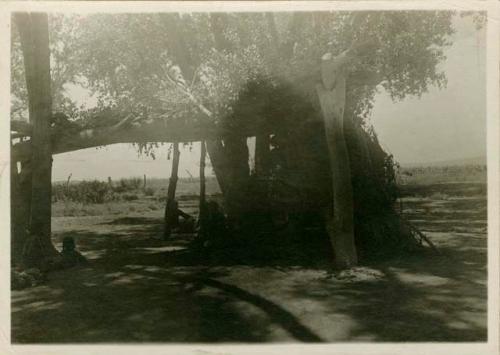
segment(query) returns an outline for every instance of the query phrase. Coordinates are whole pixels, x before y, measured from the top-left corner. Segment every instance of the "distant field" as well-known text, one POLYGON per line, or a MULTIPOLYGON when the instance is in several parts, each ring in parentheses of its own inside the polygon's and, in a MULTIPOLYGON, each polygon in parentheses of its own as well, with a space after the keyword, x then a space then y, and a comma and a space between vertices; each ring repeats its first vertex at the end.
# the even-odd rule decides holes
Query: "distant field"
MULTIPOLYGON (((199 178, 179 178, 177 185, 176 195, 180 197, 185 196, 198 196, 199 194, 200 185, 199 178)), ((166 195, 169 179, 153 178, 147 180, 147 187, 154 189, 159 194, 166 195)), ((206 191, 208 195, 218 194, 220 191, 217 181, 215 177, 206 177, 206 191)))
POLYGON ((403 167, 399 169, 398 177, 400 185, 409 185, 447 183, 486 183, 487 179, 487 169, 486 165, 474 164, 475 165, 452 166, 432 166, 410 167, 403 167))
MULTIPOLYGON (((64 182, 54 182, 53 187, 52 217, 70 216, 68 217, 85 216, 114 215, 124 213, 145 213, 164 209, 169 179, 147 179, 145 187, 143 178, 133 177, 109 182, 99 181, 70 181, 69 185, 64 182)), ((199 195, 200 182, 198 178, 180 178, 177 184, 176 196, 179 201, 196 201, 199 195)), ((215 177, 208 177, 206 181, 206 192, 208 196, 221 194, 215 177)))
MULTIPOLYGON (((109 182, 101 181, 86 181, 54 182, 53 187, 53 203, 52 208, 54 217, 71 216, 84 216, 115 215, 123 213, 145 213, 163 210, 164 208, 168 185, 168 179, 153 178, 147 179, 145 185, 142 177, 132 177, 109 182)), ((486 165, 465 165, 459 166, 404 167, 399 169, 398 179, 403 196, 458 195, 486 195, 486 165)), ((180 178, 177 185, 176 197, 184 205, 195 206, 199 193, 199 178, 180 178)), ((220 190, 215 177, 207 177, 206 182, 206 190, 208 196, 220 195, 220 190)), ((189 207, 191 213, 196 214, 198 209, 189 207)))
MULTIPOLYGON (((199 193, 199 178, 179 178, 177 185, 177 195, 190 195, 199 193)), ((166 193, 169 181, 167 178, 146 178, 146 188, 151 188, 160 193, 162 190, 166 193)), ((206 177, 206 188, 207 194, 215 194, 220 193, 216 178, 214 177, 206 177)), ((135 179, 138 183, 138 188, 144 189, 144 182, 143 177, 137 176, 138 177, 121 178, 123 179, 112 180, 112 184, 115 185, 120 184, 122 180, 128 182, 135 179)), ((75 185, 87 180, 71 180, 69 185, 75 185)), ((53 185, 65 185, 67 181, 55 181, 53 185)), ((105 182, 104 180, 99 182, 105 182)))

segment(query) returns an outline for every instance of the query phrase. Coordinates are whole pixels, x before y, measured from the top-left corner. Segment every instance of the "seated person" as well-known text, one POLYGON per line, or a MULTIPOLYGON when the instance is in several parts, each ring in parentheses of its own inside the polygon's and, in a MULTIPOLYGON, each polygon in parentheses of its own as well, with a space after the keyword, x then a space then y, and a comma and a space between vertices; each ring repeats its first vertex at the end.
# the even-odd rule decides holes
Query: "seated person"
POLYGON ((61 252, 61 265, 63 268, 67 268, 79 265, 84 265, 89 264, 87 260, 81 253, 76 250, 75 245, 74 239, 71 237, 65 237, 63 240, 63 248, 61 252))

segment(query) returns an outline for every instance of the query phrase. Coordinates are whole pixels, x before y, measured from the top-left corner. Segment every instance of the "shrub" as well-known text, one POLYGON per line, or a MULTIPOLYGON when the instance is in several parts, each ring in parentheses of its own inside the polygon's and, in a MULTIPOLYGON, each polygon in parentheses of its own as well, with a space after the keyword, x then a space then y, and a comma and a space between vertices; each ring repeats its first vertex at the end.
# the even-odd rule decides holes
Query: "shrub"
POLYGON ((137 177, 132 177, 134 178, 126 178, 128 179, 123 178, 119 180, 119 185, 116 187, 121 190, 120 192, 130 191, 137 190, 141 185, 142 181, 143 180, 137 177))
POLYGON ((83 203, 91 203, 100 204, 115 199, 114 194, 108 183, 95 180, 93 181, 83 181, 67 185, 65 184, 54 184, 52 188, 53 203, 60 200, 65 201, 71 201, 83 203))
POLYGON ((148 189, 147 187, 144 191, 144 194, 147 196, 154 196, 155 192, 155 190, 153 188, 149 187, 148 189))

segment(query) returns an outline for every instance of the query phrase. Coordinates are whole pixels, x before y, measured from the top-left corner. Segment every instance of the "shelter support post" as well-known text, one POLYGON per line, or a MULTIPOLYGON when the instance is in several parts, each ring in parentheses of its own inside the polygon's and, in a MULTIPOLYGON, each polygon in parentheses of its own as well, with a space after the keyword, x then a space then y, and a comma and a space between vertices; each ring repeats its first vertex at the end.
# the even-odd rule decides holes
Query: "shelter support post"
POLYGON ((165 210, 164 221, 164 238, 170 237, 172 229, 178 226, 179 220, 178 205, 175 196, 178 178, 178 172, 180 157, 179 142, 172 143, 173 149, 173 154, 171 176, 169 180, 165 210))
POLYGON ((32 127, 31 174, 32 178, 31 185, 31 198, 29 224, 29 234, 23 248, 23 262, 28 266, 41 267, 48 258, 55 256, 57 252, 51 241, 51 180, 52 158, 50 131, 50 122, 52 115, 52 108, 49 41, 48 16, 44 13, 16 13, 14 19, 19 30, 25 66, 25 71, 29 105, 29 115, 32 127))

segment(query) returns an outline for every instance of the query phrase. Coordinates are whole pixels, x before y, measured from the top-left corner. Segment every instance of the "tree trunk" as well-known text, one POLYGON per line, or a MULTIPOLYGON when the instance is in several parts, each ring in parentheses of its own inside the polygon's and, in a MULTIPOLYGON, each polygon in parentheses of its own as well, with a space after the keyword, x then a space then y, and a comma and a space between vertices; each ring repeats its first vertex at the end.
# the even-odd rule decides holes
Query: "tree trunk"
POLYGON ((336 66, 334 61, 329 63, 324 60, 322 64, 322 73, 323 83, 316 86, 324 122, 326 138, 328 146, 331 173, 332 177, 333 205, 333 211, 328 211, 325 216, 327 229, 334 254, 336 267, 341 268, 351 267, 357 265, 357 255, 354 238, 353 195, 351 177, 349 155, 344 134, 344 115, 346 88, 345 75, 340 66, 336 66))
MULTIPOLYGON (((213 169, 221 191, 224 197, 227 195, 230 183, 230 173, 228 165, 227 151, 221 140, 207 140, 206 145, 207 151, 210 158, 213 169)), ((211 13, 210 16, 210 25, 214 40, 214 45, 217 51, 230 51, 232 48, 231 44, 224 35, 224 31, 228 24, 228 18, 226 14, 211 13)))
POLYGON ((26 202, 22 197, 22 192, 20 182, 20 174, 17 170, 17 163, 11 160, 11 180, 10 184, 11 192, 11 265, 16 265, 22 262, 22 252, 26 237, 26 233, 27 225, 25 217, 25 212, 26 202))
POLYGON ((22 213, 25 230, 29 230, 30 217, 31 209, 32 189, 33 179, 32 166, 31 161, 25 161, 21 163, 21 170, 19 176, 19 185, 20 189, 21 197, 23 201, 21 205, 22 205, 23 209, 22 213))
POLYGON ((244 198, 243 190, 245 189, 245 185, 249 178, 248 149, 246 142, 246 137, 236 137, 234 138, 228 138, 224 140, 224 146, 222 140, 212 140, 206 141, 206 148, 210 158, 215 175, 224 198, 226 211, 230 220, 234 221, 238 220, 245 202, 239 198, 244 198))
POLYGON ((205 142, 201 140, 200 145, 200 168, 199 172, 200 178, 200 208, 205 204, 206 200, 206 192, 205 171, 206 149, 205 142))
POLYGON ((11 259, 13 265, 17 265, 23 263, 23 249, 28 237, 30 219, 32 179, 31 166, 30 162, 26 161, 21 164, 21 171, 17 172, 17 165, 15 161, 11 161, 11 259))
POLYGON ((213 168, 220 190, 224 196, 227 192, 229 183, 228 180, 228 175, 229 175, 224 147, 221 140, 206 140, 206 148, 213 168))
POLYGON ((206 201, 206 190, 205 171, 206 149, 205 141, 200 141, 200 168, 199 172, 200 184, 199 209, 199 237, 203 237, 205 233, 206 227, 207 210, 206 201))
MULTIPOLYGON (((15 157, 14 148, 11 153, 13 163, 11 166, 11 176, 13 179, 11 182, 11 207, 12 215, 11 219, 12 223, 11 234, 11 251, 12 261, 16 263, 24 263, 23 251, 29 238, 30 221, 32 190, 33 176, 31 166, 31 160, 33 157, 33 149, 29 150, 27 155, 21 161, 21 170, 17 174, 17 166, 15 157)), ((33 91, 35 87, 34 76, 36 71, 35 66, 35 49, 31 26, 30 14, 20 13, 14 16, 14 20, 20 36, 25 70, 25 77, 27 85, 28 97, 29 118, 33 123, 34 115, 34 106, 33 91)), ((23 122, 23 127, 29 127, 28 132, 30 136, 33 134, 33 125, 23 122)), ((14 127, 18 130, 21 128, 14 127)), ((31 148, 31 140, 29 143, 31 148)))
POLYGON ((225 150, 229 174, 228 175, 229 184, 225 198, 227 213, 229 221, 236 227, 241 221, 242 216, 247 206, 246 190, 250 172, 248 163, 249 155, 246 137, 233 137, 225 139, 225 150))
POLYGON ((51 240, 51 179, 52 157, 50 138, 50 121, 52 113, 49 40, 48 25, 48 14, 38 13, 31 14, 25 13, 15 14, 16 23, 19 29, 25 65, 26 79, 29 103, 29 109, 30 119, 33 123, 32 144, 32 181, 29 235, 24 247, 23 256, 24 261, 27 266, 41 266, 45 258, 51 257, 57 254, 51 240))
POLYGON ((179 145, 178 141, 172 144, 173 148, 173 156, 171 176, 169 182, 167 194, 167 198, 165 210, 164 222, 164 238, 168 238, 171 234, 171 230, 177 226, 178 226, 178 205, 175 199, 175 195, 178 178, 178 171, 180 156, 179 145))
POLYGON ((269 171, 270 159, 270 138, 268 134, 260 134, 256 136, 255 155, 255 173, 260 176, 267 175, 269 171))
MULTIPOLYGON (((186 43, 183 39, 183 32, 181 26, 181 20, 177 14, 168 14, 164 15, 169 35, 169 40, 168 44, 176 63, 180 68, 187 83, 193 80, 194 70, 194 66, 193 59, 186 47, 186 43)), ((206 146, 220 189, 224 196, 226 195, 229 183, 228 180, 227 160, 225 154, 225 150, 220 139, 206 141, 206 146)), ((216 45, 219 50, 223 50, 225 46, 229 44, 224 38, 222 33, 226 18, 223 14, 212 14, 210 17, 211 25, 214 35, 216 45)), ((209 114, 208 119, 212 119, 209 114)))

